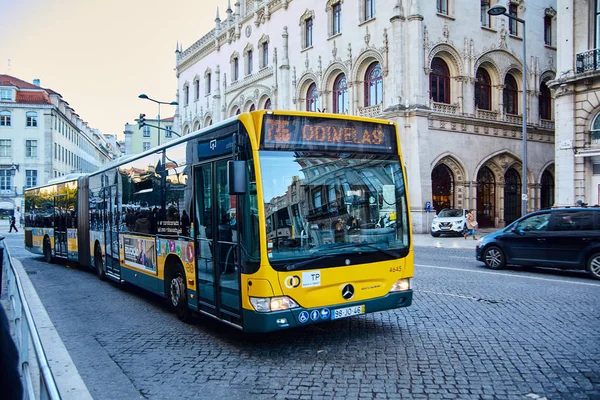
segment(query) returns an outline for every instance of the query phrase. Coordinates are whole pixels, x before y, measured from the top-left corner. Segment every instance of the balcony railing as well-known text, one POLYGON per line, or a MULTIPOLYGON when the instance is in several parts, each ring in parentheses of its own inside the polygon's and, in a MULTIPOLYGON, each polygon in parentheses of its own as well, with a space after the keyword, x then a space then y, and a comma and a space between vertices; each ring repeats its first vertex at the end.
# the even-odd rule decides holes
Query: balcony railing
POLYGON ((476 109, 476 114, 477 118, 488 120, 496 121, 498 118, 499 113, 494 111, 484 110, 480 109, 476 109))
POLYGON ((359 107, 359 113, 358 111, 359 116, 366 117, 373 117, 378 115, 381 114, 383 108, 382 107, 382 103, 379 104, 374 106, 364 107, 359 107))
POLYGON ((523 120, 522 121, 522 116, 514 115, 510 114, 506 114, 503 119, 507 122, 517 124, 522 124, 523 120))
POLYGON ((540 119, 540 127, 545 129, 554 130, 555 124, 553 120, 540 119))
POLYGON ((0 188, 0 196, 16 196, 17 194, 17 187, 15 186, 3 186, 1 187, 0 188))
POLYGON ((460 107, 456 104, 450 104, 434 102, 432 103, 433 107, 433 110, 436 112, 446 114, 457 114, 460 107))
POLYGON ((600 70, 600 49, 593 49, 576 55, 576 71, 579 75, 579 73, 583 73, 600 70))

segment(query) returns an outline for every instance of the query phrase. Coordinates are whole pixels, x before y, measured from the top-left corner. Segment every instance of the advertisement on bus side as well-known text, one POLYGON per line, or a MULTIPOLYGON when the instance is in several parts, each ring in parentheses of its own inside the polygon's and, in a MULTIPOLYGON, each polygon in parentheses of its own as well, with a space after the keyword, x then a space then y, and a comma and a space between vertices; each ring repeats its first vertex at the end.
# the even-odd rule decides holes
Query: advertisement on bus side
POLYGON ((154 239, 144 238, 146 237, 127 236, 123 236, 124 264, 133 267, 156 273, 156 258, 155 243, 154 239))

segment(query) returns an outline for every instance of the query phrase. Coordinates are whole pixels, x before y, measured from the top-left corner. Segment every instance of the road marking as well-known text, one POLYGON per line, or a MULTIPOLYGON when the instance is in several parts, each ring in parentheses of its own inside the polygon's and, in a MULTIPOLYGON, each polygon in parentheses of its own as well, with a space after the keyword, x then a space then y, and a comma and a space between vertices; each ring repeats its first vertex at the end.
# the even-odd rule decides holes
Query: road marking
POLYGON ((520 278, 538 280, 579 285, 589 286, 596 287, 600 287, 600 284, 567 281, 554 279, 540 278, 541 277, 524 276, 516 274, 497 272, 472 270, 459 268, 437 266, 431 265, 415 264, 415 267, 419 267, 428 268, 449 270, 485 274, 506 276, 520 278))

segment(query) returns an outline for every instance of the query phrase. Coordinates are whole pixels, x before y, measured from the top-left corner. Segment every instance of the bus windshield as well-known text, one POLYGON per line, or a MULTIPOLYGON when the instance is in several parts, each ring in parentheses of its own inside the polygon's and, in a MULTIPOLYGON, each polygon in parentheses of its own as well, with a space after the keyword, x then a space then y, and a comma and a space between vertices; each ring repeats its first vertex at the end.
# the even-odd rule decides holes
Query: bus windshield
POLYGON ((385 254, 386 259, 405 252, 409 246, 408 217, 404 180, 398 156, 279 151, 260 151, 260 158, 265 206, 268 255, 271 262, 281 261, 292 262, 301 258, 353 253, 385 254))

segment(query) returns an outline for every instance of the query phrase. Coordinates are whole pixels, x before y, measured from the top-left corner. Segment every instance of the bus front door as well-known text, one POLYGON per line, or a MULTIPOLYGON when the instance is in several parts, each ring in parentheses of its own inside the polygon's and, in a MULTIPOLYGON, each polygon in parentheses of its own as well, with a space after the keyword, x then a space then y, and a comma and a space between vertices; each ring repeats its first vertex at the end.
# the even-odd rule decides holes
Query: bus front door
POLYGON ((104 219, 105 253, 105 267, 107 275, 116 279, 120 279, 119 245, 118 230, 119 215, 116 202, 117 198, 116 193, 117 188, 114 184, 113 186, 108 186, 103 189, 104 195, 104 219))
POLYGON ((236 254, 237 238, 234 196, 229 196, 227 170, 227 158, 218 161, 206 163, 195 167, 194 172, 195 186, 195 240, 198 286, 198 305, 199 309, 236 324, 240 324, 240 272, 237 266, 236 254))
POLYGON ((68 213, 67 206, 67 196, 63 194, 54 197, 54 244, 55 256, 60 257, 67 257, 67 217, 68 213))

